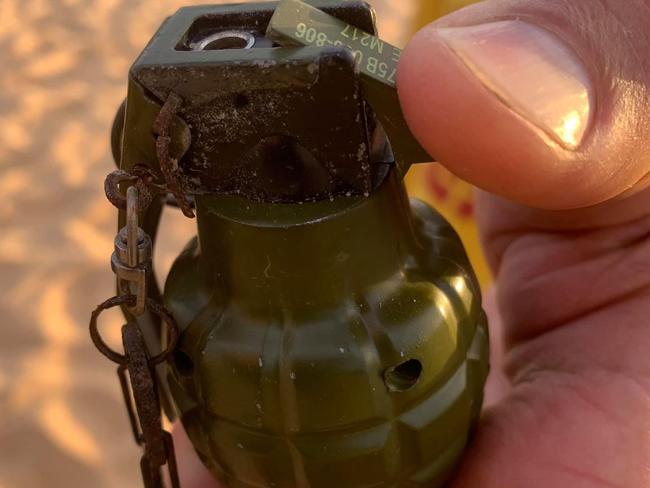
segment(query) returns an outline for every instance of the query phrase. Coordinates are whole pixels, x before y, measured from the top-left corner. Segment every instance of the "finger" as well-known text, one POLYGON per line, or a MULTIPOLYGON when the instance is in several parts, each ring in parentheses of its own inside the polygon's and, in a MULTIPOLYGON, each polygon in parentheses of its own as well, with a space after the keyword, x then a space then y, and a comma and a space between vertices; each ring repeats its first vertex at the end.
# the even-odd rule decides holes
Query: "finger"
POLYGON ((407 121, 415 134, 431 154, 459 176, 489 191, 532 206, 554 209, 582 207, 595 204, 647 185, 650 166, 650 99, 648 91, 650 79, 650 52, 648 48, 650 11, 645 0, 554 0, 488 0, 462 10, 430 25, 417 34, 404 51, 398 74, 398 88, 407 121))
POLYGON ((491 315, 491 339, 502 332, 504 370, 512 385, 505 397, 486 411, 473 448, 454 488, 546 487, 599 488, 650 487, 650 412, 648 400, 650 393, 650 339, 647 319, 650 309, 650 188, 634 196, 587 209, 560 212, 534 210, 482 192, 477 202, 484 238, 497 275, 500 328, 494 328, 491 315))
MULTIPOLYGON (((648 404, 650 396, 650 359, 647 353, 649 345, 646 317, 650 314, 650 295, 638 292, 613 303, 512 347, 507 357, 508 371, 513 384, 511 391, 503 401, 489 409, 483 417, 477 436, 453 488, 548 488, 640 488, 650 486, 648 475, 650 467, 650 418, 648 404)), ((646 260, 650 255, 650 247, 646 245, 646 260)), ((570 295, 571 291, 564 288, 564 294, 570 295)))
POLYGON ((194 449, 183 427, 180 423, 176 423, 173 428, 172 433, 174 440, 176 454, 180 481, 180 485, 184 488, 221 488, 221 486, 202 463, 194 449))
POLYGON ((457 174, 507 199, 483 195, 478 207, 489 254, 498 278, 499 301, 505 342, 505 370, 513 386, 503 399, 487 410, 472 449, 456 481, 455 488, 636 487, 649 486, 650 452, 648 401, 650 394, 650 342, 646 318, 650 312, 650 190, 640 191, 647 186, 649 125, 647 114, 650 58, 647 48, 650 11, 645 1, 539 0, 493 1, 488 0, 433 25, 418 35, 404 53, 398 80, 401 98, 409 125, 429 151, 457 174), (542 211, 507 201, 551 209, 542 211), (578 210, 556 211, 600 204, 578 210))
POLYGON ((486 294, 483 300, 483 306, 489 320, 490 334, 489 333, 490 347, 490 369, 485 388, 485 394, 483 406, 488 407, 498 403, 510 392, 510 384, 508 378, 504 375, 503 364, 504 355, 502 339, 503 333, 502 328, 503 326, 499 310, 498 309, 496 287, 492 287, 486 294))

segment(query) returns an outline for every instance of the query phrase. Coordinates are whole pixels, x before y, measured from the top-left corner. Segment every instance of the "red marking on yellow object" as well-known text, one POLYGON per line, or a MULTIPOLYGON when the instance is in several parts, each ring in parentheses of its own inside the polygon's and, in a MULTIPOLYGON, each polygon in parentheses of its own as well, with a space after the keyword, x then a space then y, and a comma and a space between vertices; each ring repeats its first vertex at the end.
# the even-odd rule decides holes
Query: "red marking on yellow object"
POLYGON ((431 165, 426 171, 426 187, 434 203, 443 203, 449 206, 456 217, 464 219, 471 219, 473 216, 473 200, 470 186, 447 171, 439 165, 431 165))

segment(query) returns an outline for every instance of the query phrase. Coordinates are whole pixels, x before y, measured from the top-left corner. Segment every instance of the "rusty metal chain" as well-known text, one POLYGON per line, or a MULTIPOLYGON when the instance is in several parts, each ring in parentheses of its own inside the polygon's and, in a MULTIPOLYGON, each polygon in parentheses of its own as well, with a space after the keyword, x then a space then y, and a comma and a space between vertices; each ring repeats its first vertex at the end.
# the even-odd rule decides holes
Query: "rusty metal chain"
MULTIPOLYGON (((123 365, 128 361, 127 354, 122 354, 115 351, 108 346, 103 340, 99 331, 98 323, 98 319, 102 312, 111 308, 124 305, 133 305, 137 299, 134 295, 123 295, 110 298, 98 306, 92 313, 89 327, 91 338, 96 347, 103 355, 116 364, 123 365)), ((167 327, 167 347, 157 355, 150 358, 149 362, 153 365, 159 364, 167 360, 173 351, 178 339, 178 327, 174 318, 168 310, 151 299, 147 299, 147 309, 160 317, 167 327)))
POLYGON ((182 103, 182 99, 177 94, 170 92, 167 99, 159 113, 153 125, 153 132, 157 135, 156 144, 156 151, 159 164, 169 190, 174 196, 181 210, 186 217, 193 219, 195 215, 178 182, 178 175, 179 171, 177 159, 171 157, 170 152, 171 141, 170 130, 172 122, 182 103))
MULTIPOLYGON (((89 326, 91 339, 100 352, 118 365, 117 372, 135 441, 144 449, 140 464, 142 477, 145 488, 164 488, 162 469, 166 466, 171 487, 180 488, 172 435, 162 428, 160 400, 154 367, 167 360, 174 349, 178 338, 178 328, 173 316, 167 309, 147 296, 147 277, 151 275, 152 251, 152 242, 150 237, 139 225, 140 210, 146 208, 152 201, 155 193, 171 191, 186 215, 193 214, 185 197, 175 183, 170 184, 174 178, 168 178, 169 168, 163 170, 167 185, 154 184, 154 175, 147 167, 136 166, 131 173, 117 171, 110 174, 105 181, 105 193, 110 202, 117 207, 126 211, 126 226, 119 231, 115 239, 115 250, 111 258, 111 266, 117 277, 118 295, 103 302, 92 312, 89 326), (130 320, 122 328, 123 353, 116 352, 108 346, 102 338, 98 326, 98 319, 102 312, 117 306, 124 306, 135 318, 148 311, 160 318, 166 325, 167 337, 166 348, 154 357, 150 354, 137 321, 130 320), (125 198, 118 189, 121 183, 130 183, 125 198)), ((168 137, 168 126, 177 107, 169 108, 159 116, 162 137, 168 137)), ((163 148, 162 155, 169 159, 168 148, 163 148)))
POLYGON ((137 300, 133 294, 110 298, 98 306, 92 314, 90 324, 91 338, 100 352, 118 365, 117 372, 135 442, 143 447, 144 452, 140 462, 141 471, 145 488, 164 488, 162 469, 166 464, 172 488, 180 488, 172 436, 162 428, 160 401, 155 377, 154 366, 168 359, 175 347, 178 334, 178 327, 171 314, 163 307, 148 299, 147 307, 167 324, 168 343, 166 348, 156 356, 151 357, 147 348, 141 331, 136 322, 129 321, 122 329, 123 354, 114 351, 105 343, 98 331, 98 318, 103 311, 118 306, 132 304, 137 300))
POLYGON ((105 194, 108 200, 117 208, 122 210, 126 210, 126 199, 119 189, 119 185, 123 183, 131 183, 136 186, 139 192, 139 208, 143 210, 149 207, 153 199, 154 195, 167 192, 167 186, 155 183, 155 176, 151 170, 146 166, 142 165, 136 165, 130 173, 122 170, 117 170, 109 174, 105 179, 104 188, 105 194))
POLYGON ((163 193, 171 193, 168 203, 178 206, 186 217, 194 219, 193 201, 185 195, 179 183, 180 170, 178 166, 178 160, 170 156, 171 140, 170 132, 172 124, 182 103, 182 99, 176 94, 171 91, 153 124, 152 130, 156 137, 156 155, 160 169, 165 180, 164 184, 156 183, 156 176, 148 166, 139 164, 135 165, 130 172, 119 170, 114 171, 105 178, 104 189, 106 197, 115 207, 122 210, 126 210, 126 199, 120 190, 119 185, 123 183, 131 183, 139 190, 139 207, 142 212, 151 204, 155 195, 163 193))

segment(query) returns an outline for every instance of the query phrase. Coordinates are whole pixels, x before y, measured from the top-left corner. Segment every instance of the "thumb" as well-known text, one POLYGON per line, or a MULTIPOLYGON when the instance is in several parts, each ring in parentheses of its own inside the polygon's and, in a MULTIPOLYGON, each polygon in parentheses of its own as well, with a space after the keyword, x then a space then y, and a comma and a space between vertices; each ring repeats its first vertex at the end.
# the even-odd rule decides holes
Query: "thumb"
POLYGON ((650 182, 650 48, 650 4, 645 0, 488 0, 459 11, 428 26, 418 33, 404 51, 398 74, 398 88, 406 119, 415 135, 432 155, 460 177, 484 189, 524 204, 550 209, 563 209, 590 206, 638 189, 650 182))

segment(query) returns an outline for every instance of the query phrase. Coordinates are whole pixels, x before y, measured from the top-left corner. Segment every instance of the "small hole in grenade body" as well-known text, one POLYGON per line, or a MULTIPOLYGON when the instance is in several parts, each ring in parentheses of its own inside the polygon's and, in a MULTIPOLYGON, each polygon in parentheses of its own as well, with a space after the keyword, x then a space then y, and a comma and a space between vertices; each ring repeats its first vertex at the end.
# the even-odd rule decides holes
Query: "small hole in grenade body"
POLYGON ((384 377, 384 381, 389 390, 395 392, 401 392, 409 390, 417 384, 422 374, 422 366, 421 362, 415 359, 410 359, 386 370, 384 377))

